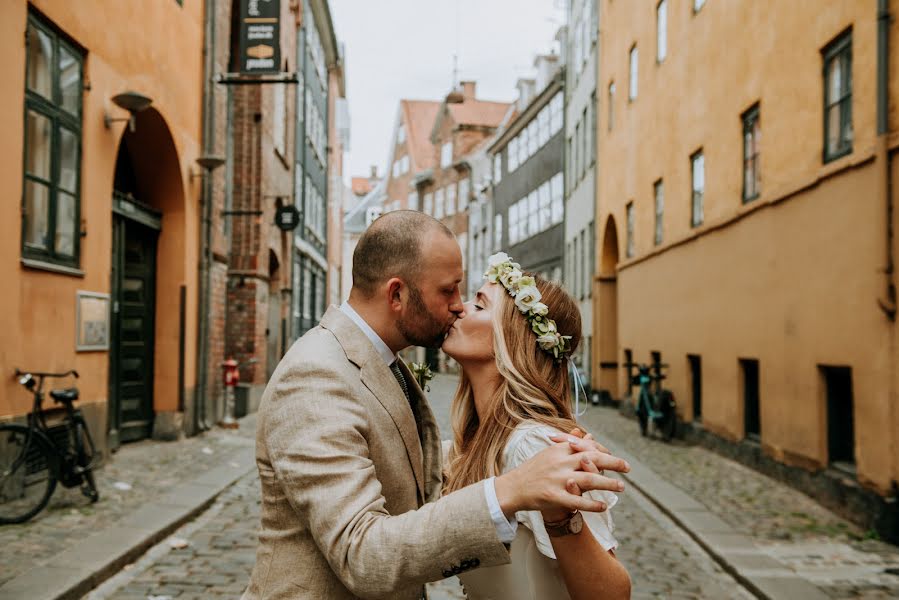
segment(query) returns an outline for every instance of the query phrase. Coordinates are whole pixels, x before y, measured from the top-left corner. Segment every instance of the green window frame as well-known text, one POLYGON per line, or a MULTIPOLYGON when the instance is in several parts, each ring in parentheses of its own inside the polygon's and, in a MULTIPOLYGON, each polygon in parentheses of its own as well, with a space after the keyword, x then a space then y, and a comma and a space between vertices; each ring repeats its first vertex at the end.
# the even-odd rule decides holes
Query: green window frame
POLYGON ((759 197, 761 189, 761 182, 759 162, 760 124, 760 107, 758 103, 742 114, 743 128, 743 202, 747 203, 759 197))
POLYGON ((27 20, 26 47, 26 67, 24 116, 22 215, 22 258, 78 268, 80 259, 80 222, 83 70, 84 58, 81 50, 64 40, 58 32, 34 13, 29 13, 27 20))
POLYGON ((850 29, 841 34, 821 51, 823 59, 824 117, 823 163, 827 163, 852 152, 853 133, 852 128, 852 31, 850 29))

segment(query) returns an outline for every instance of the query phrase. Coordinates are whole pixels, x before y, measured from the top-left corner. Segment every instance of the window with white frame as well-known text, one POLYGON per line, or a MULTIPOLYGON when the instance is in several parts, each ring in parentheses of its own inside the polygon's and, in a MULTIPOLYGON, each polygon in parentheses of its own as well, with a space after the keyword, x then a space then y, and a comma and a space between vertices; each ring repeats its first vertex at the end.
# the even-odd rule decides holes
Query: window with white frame
POLYGON ((539 111, 537 119, 538 121, 538 142, 540 147, 547 143, 550 137, 550 107, 548 105, 539 111))
POLYGON ((691 156, 692 201, 691 224, 694 227, 701 225, 704 220, 704 190, 705 188, 704 157, 702 149, 691 156))
POLYGON ((435 191, 434 200, 434 217, 441 220, 445 215, 445 192, 443 188, 441 188, 435 191))
POLYGON ((528 230, 525 236, 532 236, 541 231, 539 220, 539 199, 537 190, 534 190, 529 193, 527 200, 528 212, 528 230))
POLYGON ((519 206, 517 202, 509 207, 508 214, 508 239, 509 245, 515 245, 518 241, 518 210, 519 206))
POLYGON ((562 92, 558 92, 552 99, 550 102, 550 137, 554 136, 557 132, 561 130, 563 125, 563 114, 564 104, 562 92))
POLYGON ((635 236, 634 232, 635 226, 635 213, 633 200, 626 205, 626 257, 630 258, 635 255, 635 236))
POLYGON ((507 168, 509 173, 514 172, 518 166, 518 142, 517 138, 510 139, 507 149, 507 168))
POLYGON ((433 215, 433 194, 429 192, 425 194, 423 202, 423 212, 429 215, 433 215))
POLYGON ((657 61, 660 63, 664 61, 667 55, 667 0, 661 0, 657 6, 657 61))
POLYGON ((496 184, 502 181, 502 150, 493 156, 493 183, 496 184))
POLYGON ((528 157, 528 152, 529 144, 528 140, 529 136, 529 132, 526 127, 520 131, 518 137, 519 141, 518 146, 518 164, 521 165, 525 163, 528 157))
POLYGON ((580 235, 581 256, 579 257, 581 265, 581 271, 580 292, 579 297, 582 301, 585 297, 587 292, 589 279, 589 274, 587 270, 588 260, 588 254, 591 250, 587 248, 586 241, 586 230, 581 230, 580 235))
POLYGON ((596 149, 596 102, 597 98, 595 90, 591 97, 591 101, 588 105, 588 148, 589 164, 592 165, 595 163, 596 149))
POLYGON ((445 211, 447 216, 455 215, 456 211, 456 195, 457 189, 455 183, 450 183, 446 188, 446 209, 445 211))
POLYGON ((528 158, 536 153, 540 146, 539 141, 538 121, 534 118, 529 124, 527 128, 528 144, 528 158))
POLYGON ((663 241, 663 228, 664 206, 664 185, 661 179, 654 184, 655 218, 655 228, 654 241, 655 245, 660 245, 663 241))
POLYGON ((637 98, 638 92, 638 50, 636 44, 631 49, 629 55, 629 100, 633 101, 637 98))
POLYGON ((552 224, 558 224, 563 222, 564 218, 564 203, 563 190, 564 186, 563 175, 560 171, 552 178, 550 182, 552 214, 552 224))
POLYGON ((441 150, 441 167, 444 168, 449 167, 452 163, 452 154, 453 150, 452 146, 452 142, 447 142, 442 145, 441 150))
POLYGON ((502 246, 503 218, 502 212, 494 215, 494 229, 493 233, 494 237, 493 244, 494 242, 494 250, 499 250, 502 246))

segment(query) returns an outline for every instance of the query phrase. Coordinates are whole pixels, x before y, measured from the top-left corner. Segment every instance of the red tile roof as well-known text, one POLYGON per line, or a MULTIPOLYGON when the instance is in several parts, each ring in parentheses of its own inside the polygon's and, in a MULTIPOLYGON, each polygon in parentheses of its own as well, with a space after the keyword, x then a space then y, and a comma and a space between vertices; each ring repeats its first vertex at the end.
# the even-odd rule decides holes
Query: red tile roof
POLYGON ((411 158, 413 172, 421 171, 434 166, 435 160, 435 152, 430 140, 431 129, 441 104, 437 101, 409 100, 405 99, 400 101, 404 117, 403 121, 406 128, 406 136, 411 158))

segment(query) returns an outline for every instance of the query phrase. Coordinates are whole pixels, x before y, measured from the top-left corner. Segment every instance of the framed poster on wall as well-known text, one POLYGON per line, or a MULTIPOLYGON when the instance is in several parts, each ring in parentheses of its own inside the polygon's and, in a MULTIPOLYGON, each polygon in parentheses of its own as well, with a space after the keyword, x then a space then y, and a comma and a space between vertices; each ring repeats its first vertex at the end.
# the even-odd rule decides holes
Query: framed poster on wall
POLYGON ((78 290, 76 294, 76 351, 105 351, 109 349, 110 341, 110 294, 82 291, 78 290))

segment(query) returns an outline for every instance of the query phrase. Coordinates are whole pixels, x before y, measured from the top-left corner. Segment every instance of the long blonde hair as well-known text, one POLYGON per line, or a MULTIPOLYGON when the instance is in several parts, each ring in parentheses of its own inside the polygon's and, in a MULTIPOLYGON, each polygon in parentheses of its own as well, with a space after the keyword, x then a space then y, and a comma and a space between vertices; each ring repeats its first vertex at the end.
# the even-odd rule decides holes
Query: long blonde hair
MULTIPOLYGON (((521 314, 508 294, 503 293, 493 315, 494 353, 501 382, 489 402, 486 417, 481 422, 475 409, 471 384, 463 372, 453 400, 451 414, 454 436, 445 471, 444 491, 448 493, 502 472, 503 451, 510 435, 519 423, 526 420, 533 421, 567 432, 575 427, 570 401, 570 385, 567 359, 557 360, 550 354, 540 349, 527 319, 521 314)), ((577 349, 581 335, 581 318, 577 303, 559 285, 535 276, 537 287, 549 309, 548 317, 555 320, 559 333, 571 336, 571 352, 577 349)))

